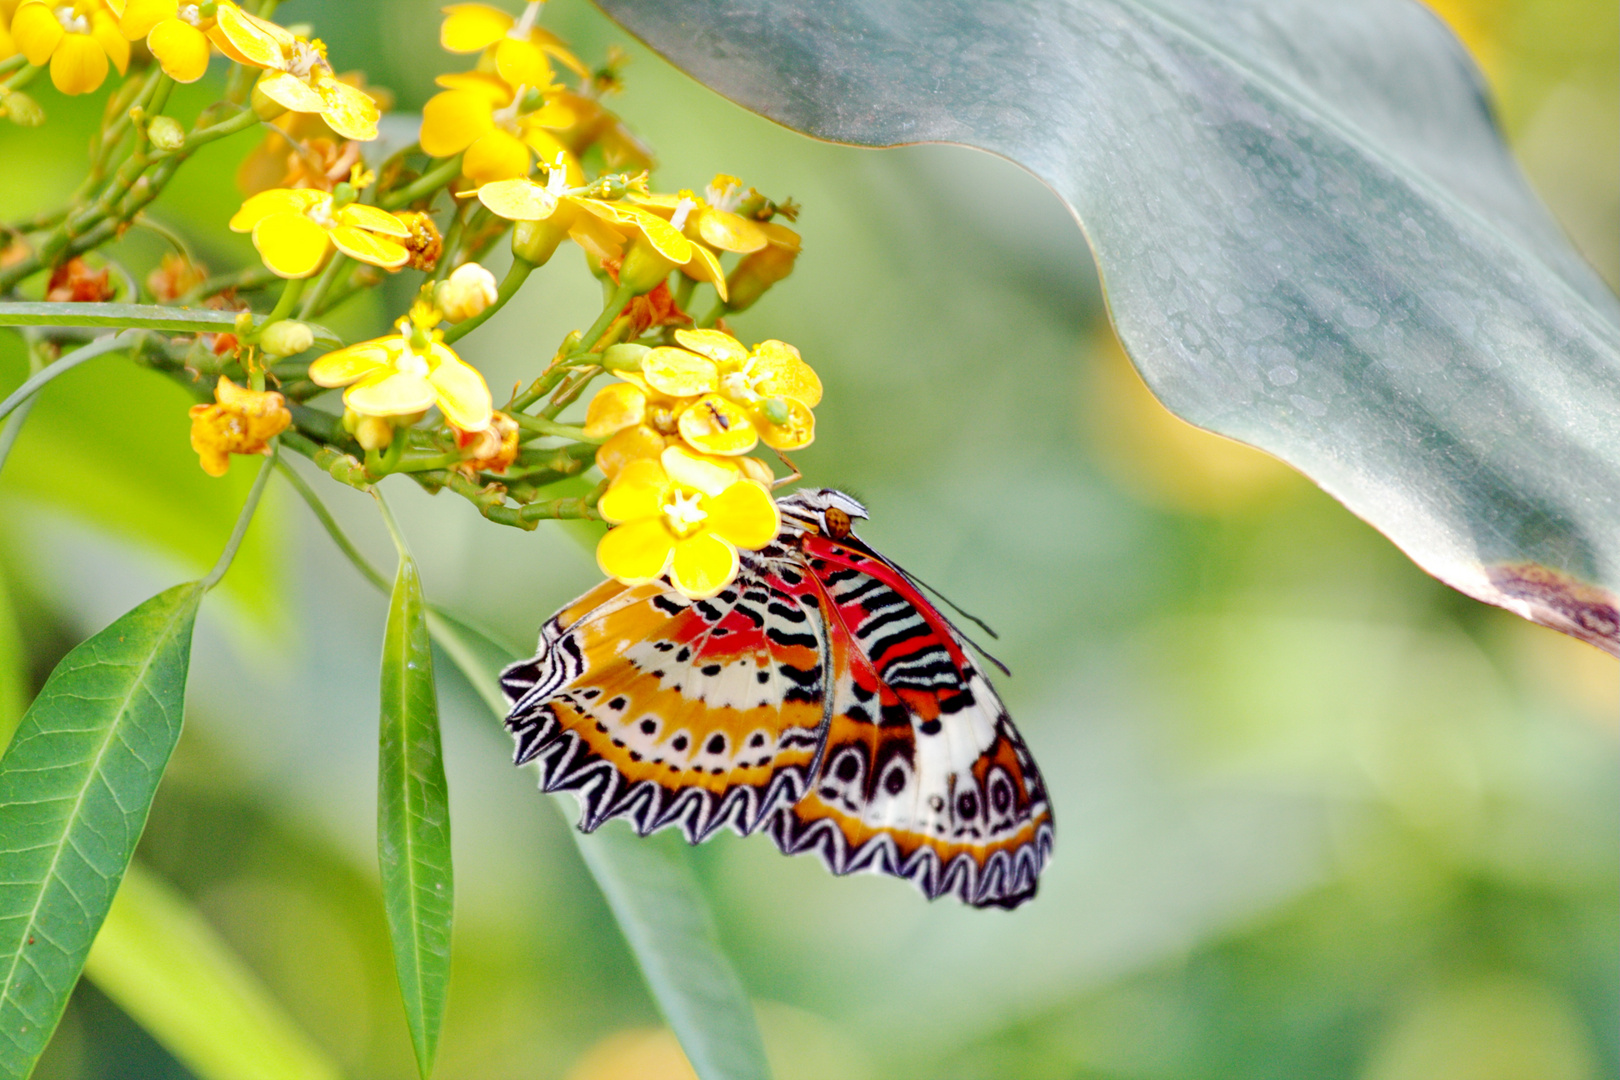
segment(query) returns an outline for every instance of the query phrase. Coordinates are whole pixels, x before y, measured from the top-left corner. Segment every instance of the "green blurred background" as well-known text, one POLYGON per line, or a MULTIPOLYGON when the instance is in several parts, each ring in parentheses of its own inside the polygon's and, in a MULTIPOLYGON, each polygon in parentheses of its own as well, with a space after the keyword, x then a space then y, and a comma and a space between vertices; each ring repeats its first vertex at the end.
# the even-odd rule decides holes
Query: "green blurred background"
MULTIPOLYGON (((810 482, 846 487, 871 505, 870 541, 1001 630, 1002 693, 1044 769, 1057 807, 1058 849, 1037 901, 1011 914, 925 903, 908 884, 871 877, 832 879, 814 859, 783 859, 766 839, 722 836, 691 856, 759 1016, 780 1080, 1242 1078, 1380 1080, 1595 1080, 1620 1074, 1620 672, 1614 659, 1437 586, 1382 538, 1283 465, 1175 421, 1148 396, 1114 344, 1081 235, 1055 197, 1012 165, 957 147, 854 150, 809 141, 734 108, 663 64, 580 0, 554 0, 544 18, 594 64, 615 41, 634 55, 618 110, 658 148, 660 188, 700 187, 718 170, 803 204, 804 255, 794 276, 734 323, 740 337, 793 341, 827 382, 817 445, 796 458, 810 482)), ((197 636, 187 728, 139 853, 145 865, 193 901, 319 1045, 355 1079, 413 1076, 374 868, 376 671, 384 607, 282 485, 197 636)), ((437 1075, 445 1080, 659 1080, 690 1076, 557 813, 510 762, 510 740, 447 664, 440 664, 459 894, 451 1000, 437 1075)), ((138 601, 212 561, 253 469, 239 461, 223 482, 204 477, 187 445, 186 397, 163 379, 110 360, 83 366, 46 392, 0 482, 0 720, 9 725, 67 647, 138 601)), ((1611 0, 1450 0, 1438 5, 1482 59, 1527 172, 1610 283, 1620 281, 1620 21, 1611 0)), ((431 595, 528 646, 542 618, 597 578, 586 529, 504 530, 398 479, 388 483, 431 595)), ((280 16, 315 21, 339 70, 362 66, 410 111, 432 93, 432 73, 464 66, 438 50, 436 5, 418 0, 288 1, 280 16)), ((572 255, 549 264, 464 351, 501 395, 596 313, 598 288, 572 255)), ((88 982, 36 1074, 44 1080, 148 1080, 192 1075, 88 982)), ((45 129, 0 128, 0 209, 8 217, 49 205, 76 182, 96 106, 43 92, 45 129)), ((248 262, 252 249, 225 230, 243 137, 182 172, 156 216, 188 236, 215 271, 248 262)), ((305 472, 379 565, 392 553, 369 499, 305 472)), ((408 298, 385 287, 333 320, 350 336, 380 330, 408 298)), ((122 251, 141 277, 163 245, 136 231, 122 251)), ((22 380, 19 352, 0 338, 0 393, 22 380)))

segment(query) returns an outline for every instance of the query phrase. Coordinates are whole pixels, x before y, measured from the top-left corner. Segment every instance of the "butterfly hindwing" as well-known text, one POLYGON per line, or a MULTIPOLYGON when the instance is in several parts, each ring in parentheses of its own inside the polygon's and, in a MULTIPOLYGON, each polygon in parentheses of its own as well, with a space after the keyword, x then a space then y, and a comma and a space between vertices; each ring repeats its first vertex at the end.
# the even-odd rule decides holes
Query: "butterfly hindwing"
POLYGON ((807 796, 779 812, 769 831, 785 852, 817 851, 834 873, 874 870, 912 879, 930 898, 952 892, 973 905, 1014 906, 1031 895, 1052 847, 1052 816, 1040 774, 994 691, 969 658, 962 638, 903 574, 857 541, 807 537, 803 543, 810 571, 823 588, 834 677, 831 715, 819 770, 807 796))
POLYGON ((507 669, 502 684, 515 703, 507 722, 518 741, 518 760, 538 762, 544 791, 574 790, 582 803, 581 827, 589 831, 616 816, 626 816, 643 835, 676 824, 694 844, 726 824, 745 834, 757 828, 777 805, 799 798, 806 785, 824 720, 819 615, 812 599, 742 580, 708 600, 689 600, 660 585, 598 587, 546 623, 536 659, 507 669))

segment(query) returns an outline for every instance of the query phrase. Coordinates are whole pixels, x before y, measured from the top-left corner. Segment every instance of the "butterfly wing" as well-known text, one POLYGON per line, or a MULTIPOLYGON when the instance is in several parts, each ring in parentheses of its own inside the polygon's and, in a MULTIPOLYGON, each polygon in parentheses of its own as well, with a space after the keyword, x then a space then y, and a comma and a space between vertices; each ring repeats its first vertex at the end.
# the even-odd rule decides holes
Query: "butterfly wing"
POLYGON ((993 689, 970 659, 964 639, 899 570, 857 541, 807 535, 800 542, 825 613, 831 681, 830 718, 814 781, 805 797, 777 811, 767 830, 786 854, 815 850, 834 873, 874 870, 913 880, 931 899, 951 892, 972 905, 1013 907, 1032 896, 1053 844, 1052 813, 1038 769, 993 689))
POLYGON ((712 599, 691 601, 658 583, 633 587, 606 581, 554 616, 542 629, 538 656, 505 669, 501 683, 512 705, 506 724, 517 741, 516 761, 538 763, 542 790, 576 792, 581 804, 581 828, 590 832, 612 817, 625 816, 642 835, 677 825, 689 841, 697 844, 725 824, 747 835, 780 806, 797 800, 806 789, 825 724, 823 625, 810 583, 773 581, 754 571, 752 559, 734 584, 712 599))

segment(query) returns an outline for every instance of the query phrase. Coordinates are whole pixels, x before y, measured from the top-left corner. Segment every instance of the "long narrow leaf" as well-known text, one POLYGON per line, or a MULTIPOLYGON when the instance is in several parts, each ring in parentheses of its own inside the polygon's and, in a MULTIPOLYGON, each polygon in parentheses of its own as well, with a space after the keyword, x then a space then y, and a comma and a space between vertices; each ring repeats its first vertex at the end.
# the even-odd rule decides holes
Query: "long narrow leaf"
POLYGON ((336 1080, 340 1069, 311 1041, 193 907, 136 863, 131 864, 88 958, 84 974, 202 1080, 336 1080))
POLYGON ((203 588, 196 583, 177 586, 143 603, 67 654, 25 715, 0 765, 0 1078, 26 1078, 57 1024, 144 826, 155 790, 180 733, 192 631, 203 588))
POLYGON ((420 1072, 425 1079, 431 1072, 442 1021, 449 973, 453 895, 448 794, 442 759, 431 650, 420 581, 414 560, 402 552, 385 632, 381 682, 378 837, 383 891, 399 980, 420 1072))
MULTIPOLYGON (((683 852, 667 838, 644 838, 605 829, 589 835, 570 829, 592 874, 603 891, 660 1007, 701 1080, 763 1080, 771 1076, 763 1045, 745 988, 721 949, 703 894, 690 872, 683 852)), ((499 717, 508 708, 499 688, 498 670, 519 658, 488 635, 438 610, 428 616, 436 640, 499 717)), ((567 801, 554 801, 566 818, 570 813, 567 801)))

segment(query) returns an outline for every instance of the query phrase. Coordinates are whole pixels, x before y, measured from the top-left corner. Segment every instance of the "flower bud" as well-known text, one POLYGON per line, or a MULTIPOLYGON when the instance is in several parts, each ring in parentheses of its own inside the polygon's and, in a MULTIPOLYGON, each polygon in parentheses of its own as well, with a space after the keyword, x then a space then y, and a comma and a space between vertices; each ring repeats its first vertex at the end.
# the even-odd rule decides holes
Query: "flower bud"
POLYGON ((287 110, 285 106, 271 98, 260 89, 259 85, 255 84, 250 97, 250 103, 253 110, 260 119, 267 122, 272 121, 285 114, 287 110))
POLYGON ((282 319, 270 324, 261 331, 259 343, 266 354, 273 357, 291 356, 309 349, 314 343, 313 333, 309 325, 293 320, 282 319))
POLYGON ((661 254, 643 238, 638 237, 627 252, 620 270, 620 283, 629 286, 638 296, 650 292, 666 279, 675 264, 661 254))
POLYGON ((23 127, 37 127, 45 122, 46 116, 42 107, 30 96, 20 91, 11 91, 0 97, 0 112, 17 125, 23 127))
POLYGON ((640 371, 642 360, 650 350, 647 346, 630 343, 621 343, 609 347, 603 353, 600 360, 601 366, 610 371, 640 371))
POLYGON ((392 443, 394 435, 394 425, 386 418, 371 416, 361 416, 355 424, 353 432, 357 442, 367 451, 380 451, 385 449, 392 443))
POLYGON ((769 241, 765 247, 744 256, 727 278, 727 307, 729 311, 738 312, 750 307, 773 285, 791 274, 800 249, 800 239, 797 233, 783 226, 772 223, 761 223, 769 241))
POLYGON ((172 117, 160 115, 152 118, 147 127, 147 134, 152 144, 156 149, 164 151, 174 151, 181 148, 185 141, 185 131, 181 124, 172 117))
POLYGON ((513 227, 511 245, 513 254, 538 267, 545 264, 552 256, 559 245, 567 237, 567 232, 549 220, 517 221, 513 227))
POLYGON ((480 315, 498 298, 497 281, 492 273, 477 262, 468 262, 456 268, 445 281, 439 283, 435 288, 434 301, 445 319, 454 324, 480 315))

